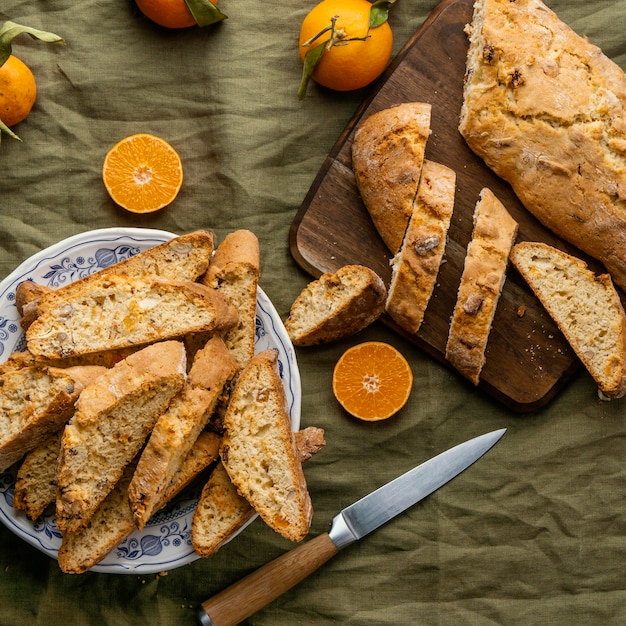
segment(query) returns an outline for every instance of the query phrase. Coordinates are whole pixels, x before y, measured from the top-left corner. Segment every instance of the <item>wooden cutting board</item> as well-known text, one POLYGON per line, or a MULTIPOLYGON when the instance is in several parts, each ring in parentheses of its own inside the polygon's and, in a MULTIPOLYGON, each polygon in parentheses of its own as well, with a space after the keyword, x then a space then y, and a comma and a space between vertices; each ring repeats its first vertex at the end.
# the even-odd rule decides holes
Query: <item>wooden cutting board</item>
MULTIPOLYGON (((496 176, 469 149, 458 131, 468 41, 463 29, 472 19, 473 0, 443 0, 394 60, 369 98, 361 105, 326 159, 296 215, 289 234, 290 250, 297 263, 314 277, 352 263, 367 265, 379 273, 388 285, 390 278, 390 253, 375 230, 358 192, 351 166, 351 148, 354 129, 360 120, 379 110, 404 102, 419 101, 432 103, 432 133, 427 145, 426 157, 451 167, 457 173, 457 193, 444 262, 422 326, 416 335, 407 335, 386 316, 382 318, 385 323, 446 365, 445 348, 450 320, 455 303, 467 246, 471 237, 473 212, 482 187, 489 187, 501 200, 519 224, 518 240, 544 241, 571 252, 567 245, 541 226, 521 204, 508 184, 496 176)), ((519 413, 534 410, 549 402, 579 367, 579 362, 563 336, 516 271, 509 265, 508 275, 498 307, 486 352, 486 362, 479 387, 519 413)))

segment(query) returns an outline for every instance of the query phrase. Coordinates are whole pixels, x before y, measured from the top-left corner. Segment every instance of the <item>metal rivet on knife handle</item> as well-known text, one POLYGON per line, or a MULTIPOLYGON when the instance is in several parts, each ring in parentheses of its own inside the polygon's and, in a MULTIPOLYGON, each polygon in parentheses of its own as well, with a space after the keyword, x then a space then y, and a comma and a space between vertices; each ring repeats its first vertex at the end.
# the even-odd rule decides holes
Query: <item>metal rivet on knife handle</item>
POLYGON ((301 545, 272 561, 203 603, 197 613, 201 626, 234 626, 259 610, 299 583, 338 553, 341 548, 363 537, 411 506, 429 495, 466 469, 487 452, 506 433, 505 428, 475 438, 458 445, 419 465, 342 510, 333 520, 331 530, 301 545))

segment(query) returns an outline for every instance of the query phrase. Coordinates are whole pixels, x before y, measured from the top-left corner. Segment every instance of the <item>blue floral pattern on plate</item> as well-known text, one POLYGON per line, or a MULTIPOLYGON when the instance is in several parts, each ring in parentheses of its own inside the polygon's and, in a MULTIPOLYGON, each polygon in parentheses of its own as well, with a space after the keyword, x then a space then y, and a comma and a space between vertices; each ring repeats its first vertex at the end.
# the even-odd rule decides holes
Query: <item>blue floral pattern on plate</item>
MULTIPOLYGON (((51 287, 62 286, 168 240, 176 235, 168 232, 150 229, 111 228, 92 231, 71 237, 40 252, 23 263, 0 283, 0 362, 4 361, 13 351, 25 349, 25 340, 15 302, 15 292, 18 285, 27 279, 51 287)), ((187 493, 153 516, 142 532, 135 531, 91 571, 115 573, 156 573, 182 566, 198 558, 191 545, 191 524, 199 493, 187 493)), ((257 299, 255 350, 277 349, 279 357, 279 369, 284 385, 293 428, 299 428, 301 396, 300 378, 294 350, 278 314, 266 294, 259 287, 257 299)), ((13 508, 15 468, 0 474, 0 521, 21 538, 55 559, 62 540, 53 514, 45 515, 34 523, 28 519, 24 513, 13 508)))

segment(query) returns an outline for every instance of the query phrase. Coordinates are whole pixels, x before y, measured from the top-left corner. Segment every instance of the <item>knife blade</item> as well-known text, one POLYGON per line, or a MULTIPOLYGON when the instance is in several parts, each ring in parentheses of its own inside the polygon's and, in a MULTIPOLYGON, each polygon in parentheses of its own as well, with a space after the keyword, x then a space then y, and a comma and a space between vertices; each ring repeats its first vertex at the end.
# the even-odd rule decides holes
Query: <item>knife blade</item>
POLYGON ((481 457, 499 441, 507 429, 500 429, 469 440, 445 451, 410 470, 345 508, 333 518, 330 531, 322 534, 275 559, 201 604, 197 616, 201 626, 234 626, 266 605, 300 582, 348 545, 362 538, 432 493, 461 473, 481 457))

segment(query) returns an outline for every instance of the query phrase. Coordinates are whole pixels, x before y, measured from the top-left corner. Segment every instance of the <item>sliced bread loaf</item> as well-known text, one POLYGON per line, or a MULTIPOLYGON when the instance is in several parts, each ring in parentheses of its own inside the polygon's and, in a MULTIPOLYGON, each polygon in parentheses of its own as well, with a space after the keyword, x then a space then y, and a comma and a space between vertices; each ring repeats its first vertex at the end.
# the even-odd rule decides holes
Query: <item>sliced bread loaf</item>
MULTIPOLYGON (((234 534, 240 528, 256 514, 254 510, 247 500, 239 495, 222 463, 218 463, 211 473, 210 477, 203 489, 193 518, 191 538, 194 549, 201 557, 209 557, 219 550, 234 534)), ((324 430, 314 427, 308 427, 295 433, 296 448, 300 462, 306 462, 325 446, 324 430)))
POLYGON ((268 525, 286 538, 293 540, 302 540, 308 532, 312 516, 312 506, 301 464, 298 459, 286 403, 284 388, 278 372, 278 359, 276 350, 266 350, 255 355, 240 374, 224 418, 224 436, 220 454, 228 475, 240 494, 251 504, 268 525))
POLYGON ((73 415, 75 404, 84 387, 107 370, 100 367, 92 367, 63 369, 38 365, 33 365, 7 372, 0 377, 0 472, 6 469, 44 441, 63 426, 73 415))
POLYGON ((428 304, 431 298, 445 250, 446 240, 454 205, 456 176, 454 171, 443 165, 425 159, 423 166, 421 178, 410 221, 400 250, 391 261, 392 276, 384 309, 400 327, 412 334, 419 330, 428 304))
POLYGON ((626 374, 624 370, 626 355, 626 319, 620 298, 608 274, 597 275, 581 260, 544 243, 522 242, 513 247, 510 257, 513 264, 521 274, 557 325, 598 386, 602 398, 614 398, 623 396, 626 392, 626 374))
POLYGON ((456 369, 477 386, 486 359, 485 354, 488 338, 506 276, 509 253, 517 235, 518 225, 492 191, 486 188, 481 193, 474 214, 474 226, 471 240, 469 244, 450 326, 446 349, 446 358, 456 369))
POLYGON ((109 274, 85 283, 85 290, 80 292, 72 290, 70 299, 63 288, 43 296, 39 302, 39 315, 26 332, 28 350, 38 356, 53 358, 72 356, 128 347, 181 336, 190 332, 219 330, 236 325, 238 318, 237 311, 217 292, 197 283, 166 280, 152 276, 132 277, 120 274, 109 274))
POLYGON ((285 323, 285 329, 295 346, 309 346, 332 341, 355 334, 376 320, 383 312, 386 295, 386 288, 381 278, 370 268, 360 265, 347 265, 332 273, 323 274, 320 278, 308 284, 295 300, 285 323))
POLYGON ((359 192, 377 230, 392 253, 398 253, 410 217, 420 178, 426 145, 430 133, 431 105, 427 103, 409 102, 373 113, 359 124, 355 132, 352 148, 352 166, 359 192))
POLYGON ((131 355, 106 372, 84 389, 76 405, 76 412, 64 429, 57 475, 59 489, 56 506, 57 527, 62 533, 84 527, 99 505, 113 488, 121 476, 125 467, 137 454, 156 421, 183 386, 186 378, 186 356, 182 342, 167 341, 151 345, 131 355))
MULTIPOLYGON (((87 571, 101 561, 130 534, 135 530, 133 515, 128 498, 128 488, 135 466, 132 462, 127 466, 121 479, 99 507, 87 525, 79 530, 65 533, 58 554, 58 560, 61 570, 66 573, 78 574, 87 571)), ((175 475, 166 492, 162 496, 159 508, 163 506, 196 478, 218 458, 219 438, 215 434, 206 432, 200 434, 182 465, 175 475)))
POLYGON ((189 452, 193 444, 213 413, 226 384, 233 378, 239 369, 235 360, 220 337, 216 335, 208 341, 205 347, 196 354, 185 386, 173 399, 166 411, 157 420, 139 460, 128 490, 136 526, 141 530, 156 510, 162 493, 168 486, 189 452))

